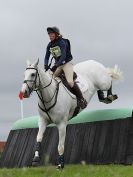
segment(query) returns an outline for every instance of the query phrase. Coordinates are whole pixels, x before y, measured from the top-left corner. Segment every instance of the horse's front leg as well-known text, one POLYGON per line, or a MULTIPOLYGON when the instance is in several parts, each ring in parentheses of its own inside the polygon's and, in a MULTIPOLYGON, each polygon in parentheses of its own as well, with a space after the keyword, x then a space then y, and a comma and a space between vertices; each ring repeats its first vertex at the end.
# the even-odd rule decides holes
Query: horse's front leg
POLYGON ((66 133, 66 129, 67 123, 65 122, 60 123, 59 125, 57 125, 59 133, 59 137, 58 150, 59 155, 58 160, 58 167, 56 168, 61 169, 65 168, 64 167, 64 148, 66 133))
POLYGON ((37 136, 36 142, 35 149, 34 157, 32 161, 32 166, 36 166, 40 165, 41 157, 41 144, 45 130, 46 130, 47 123, 44 119, 43 117, 40 117, 38 122, 39 130, 37 136))

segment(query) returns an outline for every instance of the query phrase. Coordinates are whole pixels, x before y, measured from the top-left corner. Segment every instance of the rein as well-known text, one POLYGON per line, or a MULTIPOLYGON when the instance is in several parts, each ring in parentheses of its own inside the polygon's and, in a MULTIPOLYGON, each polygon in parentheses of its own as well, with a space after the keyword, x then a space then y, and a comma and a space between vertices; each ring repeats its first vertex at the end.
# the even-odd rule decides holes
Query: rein
POLYGON ((36 85, 37 75, 39 79, 39 86, 41 82, 40 77, 38 70, 39 69, 33 68, 26 68, 26 70, 31 69, 37 70, 36 71, 36 73, 35 80, 24 80, 24 83, 27 84, 30 94, 32 91, 36 91, 37 94, 39 98, 42 103, 44 108, 42 108, 39 104, 38 102, 38 107, 44 112, 46 113, 50 120, 51 122, 52 120, 48 112, 56 105, 57 101, 58 94, 59 90, 59 86, 60 82, 56 81, 57 82, 57 86, 54 94, 50 100, 48 101, 44 101, 44 99, 42 93, 42 89, 44 89, 50 86, 52 82, 53 78, 52 76, 50 83, 47 85, 41 88, 37 88, 36 85), (48 108, 47 109, 45 103, 50 103, 53 99, 55 96, 55 102, 48 108), (33 84, 32 88, 31 89, 30 86, 28 84, 28 82, 32 82, 33 84), (38 92, 38 91, 40 91, 40 96, 38 92), (34 85, 35 87, 35 89, 33 89, 34 85))

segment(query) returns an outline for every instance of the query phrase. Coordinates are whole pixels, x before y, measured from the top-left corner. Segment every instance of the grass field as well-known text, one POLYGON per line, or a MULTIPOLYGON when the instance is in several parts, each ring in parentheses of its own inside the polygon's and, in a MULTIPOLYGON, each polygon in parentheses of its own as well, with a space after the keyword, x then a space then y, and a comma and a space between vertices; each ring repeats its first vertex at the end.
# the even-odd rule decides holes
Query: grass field
POLYGON ((0 169, 0 177, 133 177, 133 166, 112 165, 90 165, 89 165, 66 165, 64 170, 63 171, 59 171, 53 166, 41 167, 35 168, 31 168, 13 169, 0 169))

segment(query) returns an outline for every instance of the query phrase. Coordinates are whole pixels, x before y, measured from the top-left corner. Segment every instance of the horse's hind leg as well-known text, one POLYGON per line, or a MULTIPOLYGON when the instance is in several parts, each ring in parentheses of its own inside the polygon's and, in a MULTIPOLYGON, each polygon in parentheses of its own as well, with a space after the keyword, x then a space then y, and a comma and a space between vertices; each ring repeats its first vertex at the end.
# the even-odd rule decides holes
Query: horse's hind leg
POLYGON ((99 101, 101 102, 105 100, 104 93, 102 90, 98 90, 97 93, 99 101))
POLYGON ((111 103, 112 101, 108 99, 108 98, 104 96, 104 92, 102 90, 98 90, 97 93, 99 101, 104 103, 107 104, 111 103))
POLYGON ((111 102, 117 99, 119 97, 117 95, 113 95, 112 90, 112 83, 111 86, 109 90, 107 92, 107 99, 111 101, 111 102))
POLYGON ((107 92, 107 98, 109 95, 113 95, 112 92, 112 83, 111 86, 109 90, 107 92))
POLYGON ((66 124, 67 126, 66 122, 64 122, 60 123, 59 125, 57 125, 59 133, 59 137, 58 150, 59 155, 58 160, 58 167, 56 168, 61 169, 65 168, 64 167, 64 146, 66 134, 66 124))
POLYGON ((43 137, 43 135, 46 129, 47 124, 42 116, 41 118, 40 116, 38 124, 39 126, 39 130, 37 136, 35 148, 35 152, 34 157, 32 161, 32 166, 36 166, 40 165, 41 155, 41 144, 43 137))

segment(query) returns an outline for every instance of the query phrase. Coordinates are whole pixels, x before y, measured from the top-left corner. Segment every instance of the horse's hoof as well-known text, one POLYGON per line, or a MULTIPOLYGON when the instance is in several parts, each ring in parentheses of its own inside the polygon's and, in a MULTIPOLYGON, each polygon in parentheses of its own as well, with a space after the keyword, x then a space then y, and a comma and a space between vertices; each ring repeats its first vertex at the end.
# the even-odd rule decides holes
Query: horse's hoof
POLYGON ((118 96, 117 95, 113 95, 114 99, 114 100, 118 99, 118 96))
POLYGON ((32 164, 33 167, 37 167, 40 166, 40 157, 36 157, 36 155, 33 159, 32 164))
POLYGON ((64 165, 60 164, 59 164, 56 169, 59 170, 63 170, 64 169, 64 165))
POLYGON ((62 170, 64 167, 64 155, 59 155, 58 164, 57 168, 58 170, 62 170))
POLYGON ((36 167, 40 166, 40 163, 38 162, 32 162, 32 167, 36 167))
POLYGON ((108 95, 107 99, 111 101, 113 101, 119 98, 118 97, 117 95, 108 95))
POLYGON ((101 100, 98 100, 103 103, 108 104, 112 103, 112 101, 107 98, 105 98, 101 100))

